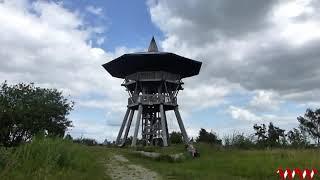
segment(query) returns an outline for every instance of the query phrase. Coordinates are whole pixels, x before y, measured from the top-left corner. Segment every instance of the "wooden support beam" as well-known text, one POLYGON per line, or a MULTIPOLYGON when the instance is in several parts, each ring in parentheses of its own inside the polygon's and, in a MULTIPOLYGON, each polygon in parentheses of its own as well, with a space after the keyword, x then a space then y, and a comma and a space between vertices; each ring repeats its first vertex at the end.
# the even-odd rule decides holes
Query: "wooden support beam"
POLYGON ((168 124, 166 116, 166 111, 164 111, 165 124, 166 128, 167 138, 168 146, 170 144, 169 139, 169 133, 168 128, 168 124))
POLYGON ((136 111, 132 109, 130 113, 129 118, 127 123, 125 132, 122 144, 125 144, 126 140, 128 136, 128 135, 131 125, 134 114, 134 111, 136 111))
POLYGON ((167 131, 165 114, 163 104, 160 104, 160 110, 161 122, 162 132, 163 146, 166 146, 164 147, 168 146, 167 137, 168 137, 167 135, 167 131))
POLYGON ((138 110, 138 112, 136 120, 135 129, 133 138, 131 146, 136 146, 137 139, 139 128, 141 117, 143 109, 142 103, 141 105, 140 103, 138 110))
POLYGON ((178 107, 177 105, 174 109, 175 114, 180 128, 181 132, 183 136, 183 138, 186 144, 189 144, 189 139, 186 132, 184 125, 182 121, 180 113, 178 109, 178 107))
POLYGON ((123 132, 123 130, 126 124, 130 110, 128 107, 125 115, 121 126, 116 140, 116 144, 119 144, 119 142, 123 132))

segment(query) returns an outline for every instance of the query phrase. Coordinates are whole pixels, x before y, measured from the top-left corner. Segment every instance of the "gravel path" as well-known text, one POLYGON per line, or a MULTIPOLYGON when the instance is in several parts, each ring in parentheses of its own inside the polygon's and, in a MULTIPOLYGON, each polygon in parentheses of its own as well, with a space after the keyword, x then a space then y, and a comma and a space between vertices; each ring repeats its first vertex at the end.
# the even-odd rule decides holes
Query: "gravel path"
POLYGON ((106 164, 107 168, 107 172, 109 176, 113 179, 118 180, 156 180, 161 179, 159 175, 155 172, 145 168, 139 165, 133 164, 126 158, 124 156, 115 154, 110 158, 109 158, 106 164))

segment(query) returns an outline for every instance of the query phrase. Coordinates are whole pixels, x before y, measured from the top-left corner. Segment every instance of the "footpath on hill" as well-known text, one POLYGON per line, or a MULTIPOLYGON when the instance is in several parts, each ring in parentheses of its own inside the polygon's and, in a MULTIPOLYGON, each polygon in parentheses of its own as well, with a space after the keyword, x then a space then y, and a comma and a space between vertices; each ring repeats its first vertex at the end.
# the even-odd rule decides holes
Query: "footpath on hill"
POLYGON ((108 177, 109 175, 112 179, 123 180, 156 180, 161 179, 161 178, 157 173, 139 165, 131 163, 128 159, 123 156, 118 154, 113 154, 115 155, 110 156, 106 163, 107 171, 108 177))

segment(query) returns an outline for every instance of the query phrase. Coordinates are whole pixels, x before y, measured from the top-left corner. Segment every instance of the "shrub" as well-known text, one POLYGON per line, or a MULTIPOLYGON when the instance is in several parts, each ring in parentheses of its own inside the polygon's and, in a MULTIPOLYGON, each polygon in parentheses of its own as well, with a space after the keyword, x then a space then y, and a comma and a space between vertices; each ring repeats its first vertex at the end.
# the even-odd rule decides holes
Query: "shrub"
POLYGON ((174 131, 170 133, 169 138, 170 143, 175 144, 182 144, 183 142, 182 134, 179 132, 174 132, 174 131))

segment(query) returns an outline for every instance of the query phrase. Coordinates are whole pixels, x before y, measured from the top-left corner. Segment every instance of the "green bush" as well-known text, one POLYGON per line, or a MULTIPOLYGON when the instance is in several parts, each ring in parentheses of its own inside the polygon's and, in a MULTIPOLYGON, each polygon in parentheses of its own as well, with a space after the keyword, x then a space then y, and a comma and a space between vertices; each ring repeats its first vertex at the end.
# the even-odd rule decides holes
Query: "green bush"
POLYGON ((169 138, 170 143, 175 144, 182 144, 183 142, 183 138, 182 133, 173 131, 173 132, 170 133, 169 138))
POLYGON ((5 82, 0 85, 0 145, 8 147, 18 146, 23 143, 28 142, 36 135, 40 134, 53 137, 58 136, 63 137, 67 128, 72 126, 72 122, 67 117, 73 108, 73 102, 64 97, 61 91, 54 89, 50 89, 37 87, 32 84, 27 84, 21 83, 14 85, 10 85, 5 82))

